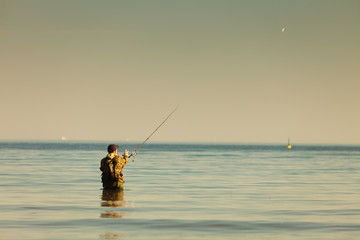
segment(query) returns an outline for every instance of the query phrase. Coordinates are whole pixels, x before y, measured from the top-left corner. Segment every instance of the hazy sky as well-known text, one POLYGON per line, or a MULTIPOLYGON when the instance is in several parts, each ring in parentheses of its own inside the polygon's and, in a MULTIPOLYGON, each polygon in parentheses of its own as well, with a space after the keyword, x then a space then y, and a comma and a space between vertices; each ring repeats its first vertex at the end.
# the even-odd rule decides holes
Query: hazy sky
POLYGON ((34 1, 0 0, 0 108, 1 114, 0 139, 58 139, 64 135, 70 140, 123 140, 127 138, 138 141, 145 139, 166 116, 179 104, 179 109, 153 137, 153 141, 193 142, 198 141, 254 143, 259 142, 286 142, 289 136, 294 143, 347 143, 360 144, 360 1, 317 0, 301 1, 257 1, 165 0, 161 1, 137 0, 121 1, 64 0, 54 1, 42 0, 34 1))

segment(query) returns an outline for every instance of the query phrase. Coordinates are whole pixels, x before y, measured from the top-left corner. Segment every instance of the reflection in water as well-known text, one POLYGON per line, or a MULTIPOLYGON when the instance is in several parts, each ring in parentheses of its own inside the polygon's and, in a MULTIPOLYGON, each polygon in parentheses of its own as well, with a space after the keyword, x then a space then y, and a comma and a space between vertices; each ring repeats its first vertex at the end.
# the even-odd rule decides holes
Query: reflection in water
MULTIPOLYGON (((116 190, 104 189, 102 194, 102 198, 101 206, 104 207, 118 208, 121 207, 127 207, 127 203, 124 199, 124 191, 122 190, 116 190)), ((106 211, 107 212, 101 214, 100 217, 103 218, 121 218, 123 217, 125 213, 124 212, 106 211)))
POLYGON ((100 235, 100 238, 107 239, 120 239, 124 236, 120 234, 103 234, 105 235, 100 235))
POLYGON ((104 189, 102 194, 102 198, 103 202, 102 201, 101 206, 106 207, 125 207, 127 206, 127 202, 124 202, 124 191, 122 190, 116 190, 108 189, 104 189))

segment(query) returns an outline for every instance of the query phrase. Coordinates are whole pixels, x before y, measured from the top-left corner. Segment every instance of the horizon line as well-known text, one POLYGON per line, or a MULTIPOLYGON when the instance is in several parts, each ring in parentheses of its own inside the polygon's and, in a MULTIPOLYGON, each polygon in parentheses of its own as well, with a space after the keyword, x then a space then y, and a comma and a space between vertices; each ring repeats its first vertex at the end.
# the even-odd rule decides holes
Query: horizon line
MULTIPOLYGON (((133 144, 137 144, 142 142, 142 140, 133 140, 129 141, 123 140, 96 140, 74 139, 68 139, 64 140, 60 139, 0 139, 0 142, 42 142, 65 143, 87 143, 91 142, 96 143, 112 143, 133 144)), ((276 141, 276 142, 251 141, 247 142, 243 141, 180 141, 158 140, 148 141, 148 145, 153 143, 158 144, 236 144, 243 145, 247 144, 252 145, 269 145, 273 144, 278 145, 288 145, 287 141, 281 142, 276 141)), ((294 140, 291 144, 292 146, 301 145, 347 145, 360 146, 360 143, 354 143, 348 142, 344 143, 328 142, 294 142, 294 140)))

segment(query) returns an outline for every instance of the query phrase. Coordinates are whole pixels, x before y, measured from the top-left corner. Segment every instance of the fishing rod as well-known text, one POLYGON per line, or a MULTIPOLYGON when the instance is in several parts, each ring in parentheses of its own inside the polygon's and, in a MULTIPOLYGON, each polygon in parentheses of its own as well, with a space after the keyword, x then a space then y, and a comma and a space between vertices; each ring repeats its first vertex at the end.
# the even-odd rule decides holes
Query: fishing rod
MULTIPOLYGON (((130 154, 129 158, 133 156, 135 159, 135 157, 137 150, 141 148, 151 137, 163 124, 167 121, 170 117, 178 108, 178 105, 165 119, 153 132, 149 135, 135 151, 130 154)), ((134 158, 132 161, 134 162, 134 158)))

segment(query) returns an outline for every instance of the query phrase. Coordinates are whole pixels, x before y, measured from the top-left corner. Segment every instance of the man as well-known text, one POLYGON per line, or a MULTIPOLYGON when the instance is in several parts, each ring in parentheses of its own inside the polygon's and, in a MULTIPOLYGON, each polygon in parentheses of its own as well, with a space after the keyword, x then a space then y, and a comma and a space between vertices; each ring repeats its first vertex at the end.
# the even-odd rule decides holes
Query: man
POLYGON ((100 169, 102 172, 102 178, 103 188, 106 189, 119 189, 119 190, 123 189, 124 178, 123 177, 123 170, 124 166, 128 163, 129 153, 128 155, 128 150, 125 149, 124 153, 123 153, 122 157, 120 157, 117 150, 118 150, 119 146, 114 144, 110 144, 107 149, 108 153, 106 157, 102 159, 100 165, 100 169))

